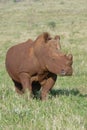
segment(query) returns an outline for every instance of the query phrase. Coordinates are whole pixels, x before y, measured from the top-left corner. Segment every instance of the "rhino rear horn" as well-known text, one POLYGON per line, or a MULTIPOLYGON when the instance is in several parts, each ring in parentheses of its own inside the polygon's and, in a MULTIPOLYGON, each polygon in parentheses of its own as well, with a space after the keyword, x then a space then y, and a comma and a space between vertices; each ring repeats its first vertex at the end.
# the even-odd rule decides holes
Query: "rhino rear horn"
POLYGON ((72 54, 69 54, 68 56, 69 60, 72 60, 73 58, 72 54))
POLYGON ((56 35, 55 38, 56 40, 60 40, 60 36, 58 35, 56 35))

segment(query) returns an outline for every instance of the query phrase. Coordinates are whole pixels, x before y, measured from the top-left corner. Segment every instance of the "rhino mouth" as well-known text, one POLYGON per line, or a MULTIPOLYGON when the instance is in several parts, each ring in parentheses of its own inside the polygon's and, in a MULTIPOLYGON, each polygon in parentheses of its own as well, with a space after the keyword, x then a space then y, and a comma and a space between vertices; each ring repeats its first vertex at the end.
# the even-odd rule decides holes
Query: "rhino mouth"
POLYGON ((61 76, 71 76, 73 71, 72 72, 72 68, 70 71, 65 71, 63 68, 61 71, 61 76))
POLYGON ((66 74, 66 72, 63 68, 61 71, 61 76, 65 76, 66 74))

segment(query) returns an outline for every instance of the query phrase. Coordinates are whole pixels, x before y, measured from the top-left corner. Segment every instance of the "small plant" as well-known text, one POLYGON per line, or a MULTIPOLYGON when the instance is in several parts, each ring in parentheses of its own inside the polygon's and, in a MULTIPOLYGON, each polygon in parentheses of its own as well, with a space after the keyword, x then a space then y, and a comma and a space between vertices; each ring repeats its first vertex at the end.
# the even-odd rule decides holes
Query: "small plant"
POLYGON ((62 5, 65 3, 62 1, 59 3, 62 5))
POLYGON ((56 27, 56 23, 54 21, 50 21, 49 23, 48 21, 48 26, 52 29, 54 29, 56 27))
POLYGON ((21 0, 13 0, 13 2, 21 2, 21 0))

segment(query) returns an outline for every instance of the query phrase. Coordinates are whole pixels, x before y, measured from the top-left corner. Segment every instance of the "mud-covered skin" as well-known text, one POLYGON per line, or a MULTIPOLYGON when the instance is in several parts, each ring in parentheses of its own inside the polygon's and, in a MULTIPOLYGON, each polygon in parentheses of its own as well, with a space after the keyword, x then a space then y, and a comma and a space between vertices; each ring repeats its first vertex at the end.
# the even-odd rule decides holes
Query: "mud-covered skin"
POLYGON ((21 94, 23 94, 26 90, 28 88, 30 92, 31 95, 35 94, 35 91, 39 91, 41 87, 41 99, 44 100, 47 98, 47 95, 49 91, 54 85, 57 78, 57 75, 68 76, 68 75, 72 75, 72 62, 73 64, 72 56, 71 54, 67 56, 62 53, 60 49, 61 48, 60 43, 60 38, 58 35, 53 38, 47 33, 42 33, 44 34, 39 35, 35 41, 32 41, 30 38, 29 40, 25 42, 14 46, 9 49, 6 56, 6 68, 9 74, 13 81, 17 92, 21 94))

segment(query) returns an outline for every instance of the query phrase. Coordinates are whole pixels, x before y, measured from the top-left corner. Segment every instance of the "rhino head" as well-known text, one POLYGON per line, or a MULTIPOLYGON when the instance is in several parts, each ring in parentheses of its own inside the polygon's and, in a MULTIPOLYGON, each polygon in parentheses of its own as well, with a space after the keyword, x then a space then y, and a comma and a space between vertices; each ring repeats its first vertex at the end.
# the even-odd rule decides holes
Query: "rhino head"
POLYGON ((35 40, 33 46, 34 44, 34 52, 38 60, 42 67, 43 68, 47 69, 49 71, 58 75, 65 76, 65 75, 68 76, 72 75, 73 69, 72 70, 73 56, 71 54, 67 55, 63 54, 60 49, 61 48, 60 43, 60 37, 58 35, 53 38, 52 39, 48 33, 43 33, 42 35, 38 36, 39 37, 35 40))

